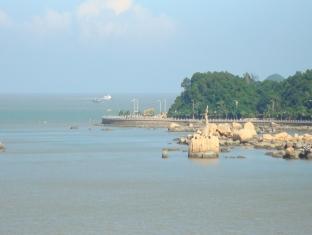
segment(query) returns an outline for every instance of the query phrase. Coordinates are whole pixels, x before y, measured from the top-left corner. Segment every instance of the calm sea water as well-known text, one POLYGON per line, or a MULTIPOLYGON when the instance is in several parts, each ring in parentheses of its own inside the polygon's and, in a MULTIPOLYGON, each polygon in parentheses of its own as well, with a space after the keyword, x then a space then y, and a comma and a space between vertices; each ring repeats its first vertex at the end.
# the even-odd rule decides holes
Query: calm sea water
MULTIPOLYGON (((84 97, 43 97, 39 96, 19 97, 2 96, 0 108, 0 140, 5 143, 8 151, 0 154, 0 234, 151 234, 312 234, 311 220, 312 216, 312 161, 286 161, 265 156, 264 151, 238 148, 229 153, 222 154, 218 160, 196 161, 189 160, 185 152, 170 152, 170 158, 166 160, 161 159, 161 148, 175 146, 173 139, 181 135, 176 133, 169 133, 163 129, 112 128, 109 132, 98 128, 90 128, 90 122, 97 121, 106 109, 116 110, 132 105, 128 101, 130 96, 125 95, 118 103, 98 105, 92 103, 84 97), (246 159, 229 159, 224 156, 244 155, 246 159), (69 130, 68 126, 76 123, 81 127, 77 130, 69 130)), ((144 100, 148 105, 158 97, 147 96, 144 100)))

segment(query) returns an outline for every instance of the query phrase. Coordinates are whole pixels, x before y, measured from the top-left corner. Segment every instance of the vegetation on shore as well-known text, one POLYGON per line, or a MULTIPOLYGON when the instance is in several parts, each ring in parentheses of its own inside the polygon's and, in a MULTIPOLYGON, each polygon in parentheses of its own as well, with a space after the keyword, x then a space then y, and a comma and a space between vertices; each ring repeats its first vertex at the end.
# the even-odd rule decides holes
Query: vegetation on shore
POLYGON ((291 119, 312 119, 312 70, 308 70, 304 72, 298 72, 294 75, 286 79, 269 79, 262 81, 258 81, 254 76, 247 73, 240 77, 227 72, 218 72, 196 73, 190 78, 185 78, 182 83, 183 92, 176 99, 174 103, 169 109, 168 116, 186 118, 193 117, 197 118, 202 117, 203 111, 208 104, 209 108, 209 116, 213 118, 251 118, 255 117, 264 118, 291 119))

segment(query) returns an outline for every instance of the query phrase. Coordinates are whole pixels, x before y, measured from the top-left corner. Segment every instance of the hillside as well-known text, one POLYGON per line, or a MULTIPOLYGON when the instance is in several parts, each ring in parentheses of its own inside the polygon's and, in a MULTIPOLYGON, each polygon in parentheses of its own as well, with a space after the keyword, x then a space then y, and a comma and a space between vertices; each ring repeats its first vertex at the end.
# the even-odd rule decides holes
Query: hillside
POLYGON ((176 99, 174 103, 169 110, 168 115, 171 117, 201 117, 204 109, 208 104, 209 108, 210 117, 220 118, 263 117, 310 119, 312 118, 312 69, 305 72, 299 72, 289 78, 282 81, 277 81, 269 79, 261 82, 253 79, 249 74, 245 74, 243 77, 237 76, 227 72, 218 72, 196 73, 190 78, 185 78, 182 83, 183 92, 176 99))

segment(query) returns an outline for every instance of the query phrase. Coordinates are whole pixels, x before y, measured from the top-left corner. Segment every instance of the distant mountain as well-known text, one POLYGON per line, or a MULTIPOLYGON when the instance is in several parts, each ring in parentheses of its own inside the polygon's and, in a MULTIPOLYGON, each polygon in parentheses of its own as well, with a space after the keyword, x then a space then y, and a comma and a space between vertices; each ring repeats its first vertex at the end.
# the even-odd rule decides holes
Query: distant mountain
POLYGON ((268 76, 265 80, 280 82, 284 80, 285 80, 285 78, 279 74, 275 74, 268 76))

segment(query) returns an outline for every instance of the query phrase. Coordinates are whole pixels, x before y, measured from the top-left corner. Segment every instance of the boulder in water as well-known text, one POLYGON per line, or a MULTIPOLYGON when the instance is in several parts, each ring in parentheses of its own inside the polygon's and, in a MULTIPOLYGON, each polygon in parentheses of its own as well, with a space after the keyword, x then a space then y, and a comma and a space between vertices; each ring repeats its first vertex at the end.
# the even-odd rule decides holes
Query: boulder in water
POLYGON ((285 154, 283 157, 285 159, 299 159, 299 155, 295 150, 293 147, 288 147, 287 149, 286 147, 285 154))
POLYGON ((0 152, 6 151, 5 150, 5 145, 0 142, 0 152))
POLYGON ((234 140, 238 140, 242 143, 245 143, 251 140, 258 135, 257 134, 255 127, 251 122, 247 122, 246 124, 245 122, 244 128, 240 130, 235 132, 234 135, 234 140))
POLYGON ((217 127, 217 132, 221 135, 219 136, 231 137, 232 135, 232 130, 229 124, 225 123, 226 124, 219 124, 217 127))
POLYGON ((213 136, 207 136, 196 134, 194 134, 194 135, 190 142, 189 147, 189 157, 192 158, 192 157, 197 158, 214 158, 218 157, 218 153, 220 152, 220 147, 219 140, 217 137, 213 136))
POLYGON ((163 149, 162 152, 162 157, 163 159, 167 159, 169 157, 168 150, 167 149, 163 149))

